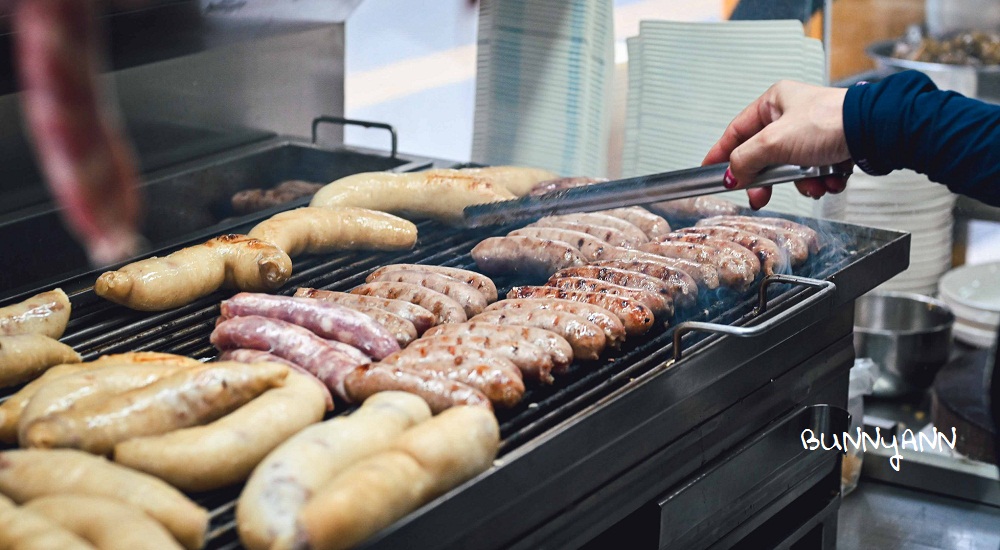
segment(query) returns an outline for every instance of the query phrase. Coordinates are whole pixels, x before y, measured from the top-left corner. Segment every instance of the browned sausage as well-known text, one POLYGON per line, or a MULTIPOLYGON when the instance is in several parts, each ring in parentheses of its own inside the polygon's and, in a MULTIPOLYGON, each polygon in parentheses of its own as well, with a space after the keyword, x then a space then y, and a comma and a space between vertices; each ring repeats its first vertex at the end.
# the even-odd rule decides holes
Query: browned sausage
POLYGON ((403 318, 413 324, 419 335, 435 324, 436 316, 432 312, 422 307, 403 300, 389 299, 359 295, 348 293, 307 288, 303 287, 296 290, 295 296, 313 298, 350 307, 358 306, 371 307, 383 310, 403 318))
POLYGON ((480 391, 497 407, 508 408, 515 406, 521 399, 525 389, 521 373, 513 363, 502 357, 478 349, 441 345, 408 349, 392 355, 383 360, 381 364, 400 367, 415 371, 426 372, 465 384, 480 391))
POLYGON ((818 252, 822 249, 822 243, 816 231, 802 224, 781 218, 771 217, 729 216, 721 216, 706 219, 715 222, 726 221, 745 222, 756 223, 788 230, 793 232, 806 242, 810 253, 814 254, 818 252))
POLYGON ((406 301, 420 306, 435 314, 435 324, 464 322, 468 318, 462 305, 442 293, 414 284, 395 282, 374 282, 360 285, 351 290, 351 294, 406 301))
POLYGON ((575 301, 597 305, 610 311, 619 317, 625 328, 626 334, 631 335, 643 334, 650 329, 654 320, 654 315, 651 309, 638 301, 619 296, 592 292, 574 291, 546 286, 521 286, 512 288, 507 295, 508 299, 525 299, 552 298, 575 301))
POLYGON ((753 273, 755 278, 761 271, 761 263, 753 251, 737 243, 726 239, 714 237, 706 234, 690 233, 672 233, 662 238, 658 242, 678 242, 702 244, 720 251, 734 259, 736 261, 748 267, 753 273))
POLYGON ((714 265, 701 262, 697 262, 682 258, 666 257, 653 253, 616 247, 607 247, 594 261, 601 261, 620 260, 631 261, 636 260, 661 263, 682 271, 686 273, 696 281, 698 285, 707 289, 715 289, 720 285, 718 270, 714 265))
POLYGON ((806 240, 791 230, 749 221, 732 221, 721 218, 711 218, 697 222, 696 227, 732 227, 765 237, 775 242, 785 250, 793 265, 800 265, 808 259, 809 249, 806 240))
POLYGON ((701 218, 709 216, 728 215, 737 215, 740 209, 736 204, 728 200, 707 196, 659 202, 647 205, 650 210, 667 216, 683 218, 701 218))
POLYGON ((776 272, 787 273, 790 269, 788 254, 772 240, 758 234, 732 227, 716 226, 704 226, 679 229, 677 232, 696 235, 704 235, 719 238, 727 239, 752 251, 757 257, 766 276, 776 272))
POLYGON ((685 242, 660 242, 643 244, 640 250, 666 257, 681 258, 713 265, 717 268, 720 281, 724 285, 742 290, 747 289, 755 278, 755 274, 751 266, 734 258, 729 254, 719 249, 702 244, 685 242))
POLYGON ((516 310, 502 310, 482 313, 473 318, 474 322, 507 325, 532 326, 555 332, 567 340, 573 348, 574 357, 585 360, 596 360, 606 347, 606 340, 603 330, 595 324, 580 316, 564 312, 548 310, 536 310, 532 311, 516 310))
POLYGON ((605 225, 597 225, 568 220, 561 218, 543 218, 527 227, 547 227, 558 228, 585 233, 603 241, 609 245, 632 248, 631 239, 619 230, 605 225))
POLYGON ((437 336, 421 338, 408 347, 407 350, 421 349, 426 347, 441 346, 457 346, 485 351, 508 360, 520 369, 523 376, 529 379, 549 384, 553 381, 551 374, 554 365, 552 359, 547 352, 540 347, 529 341, 507 335, 485 336, 471 336, 456 334, 442 334, 437 336))
POLYGON ((367 306, 357 305, 352 306, 345 306, 368 316, 388 330, 393 336, 401 348, 407 345, 418 337, 417 331, 413 323, 400 316, 382 309, 367 306))
POLYGON ((497 302, 488 307, 485 311, 512 310, 528 310, 549 309, 557 311, 563 311, 581 316, 601 327, 604 331, 608 345, 616 348, 625 339, 625 328, 620 319, 612 312, 602 307, 592 304, 560 299, 506 299, 497 302))
POLYGON ((507 236, 522 236, 548 240, 560 241, 569 244, 578 250, 588 261, 600 255, 602 249, 611 245, 604 241, 584 232, 556 227, 540 227, 531 226, 511 231, 507 236))
POLYGON ((552 192, 570 188, 594 184, 608 181, 608 178, 580 177, 564 177, 540 182, 533 187, 529 193, 531 196, 543 195, 552 192))
POLYGON ((686 301, 690 296, 679 292, 674 287, 655 277, 641 273, 612 267, 591 265, 566 269, 556 273, 552 278, 577 277, 601 280, 612 284, 645 291, 670 298, 675 302, 679 296, 685 306, 691 304, 686 301))
POLYGON ((695 304, 698 297, 698 285, 694 278, 683 270, 673 267, 668 263, 657 260, 647 260, 635 259, 633 260, 604 260, 593 263, 593 267, 605 267, 624 270, 629 272, 642 274, 653 277, 667 285, 671 290, 671 294, 677 307, 687 307, 695 304))
POLYGON ((383 391, 403 391, 417 395, 424 399, 435 414, 439 413, 453 406, 466 405, 484 407, 492 410, 490 400, 479 391, 465 384, 437 376, 431 373, 414 371, 404 368, 377 363, 360 366, 354 369, 345 377, 344 383, 349 403, 362 403, 370 396, 383 391))
POLYGON ((557 373, 564 372, 573 361, 573 349, 567 340, 555 332, 534 327, 524 326, 502 325, 486 323, 468 322, 463 324, 441 325, 431 328, 424 337, 433 337, 446 335, 499 337, 509 337, 533 343, 545 351, 553 361, 553 371, 557 373))
POLYGON ((620 232, 627 240, 626 245, 633 248, 651 239, 638 227, 632 223, 619 217, 603 213, 595 212, 588 212, 586 213, 578 213, 542 218, 539 222, 550 219, 582 224, 612 228, 620 232))
POLYGON ((672 299, 668 296, 659 295, 646 291, 609 283, 601 280, 578 277, 563 277, 557 278, 553 277, 545 285, 572 291, 593 292, 624 297, 644 304, 652 310, 654 314, 669 317, 673 315, 673 306, 672 299))
POLYGON ((413 284, 441 293, 459 303, 462 307, 467 317, 472 316, 482 311, 487 306, 487 299, 482 293, 463 282, 446 275, 418 270, 395 270, 380 273, 376 276, 370 276, 366 279, 369 283, 378 282, 393 282, 413 284))
POLYGON ((498 299, 497 289, 493 281, 487 276, 468 270, 458 268, 419 264, 391 264, 377 269, 365 280, 370 283, 386 272, 400 270, 415 270, 442 274, 457 279, 479 291, 486 297, 488 302, 492 303, 498 299))
POLYGON ((586 264, 586 259, 577 249, 564 242, 521 236, 511 236, 507 237, 493 237, 483 240, 472 249, 471 254, 480 270, 490 275, 508 275, 528 277, 546 277, 562 268, 586 264))
POLYGON ((654 240, 660 236, 671 232, 671 228, 668 221, 662 217, 651 212, 641 207, 637 206, 600 211, 599 213, 619 218, 637 227, 645 233, 649 240, 654 240))

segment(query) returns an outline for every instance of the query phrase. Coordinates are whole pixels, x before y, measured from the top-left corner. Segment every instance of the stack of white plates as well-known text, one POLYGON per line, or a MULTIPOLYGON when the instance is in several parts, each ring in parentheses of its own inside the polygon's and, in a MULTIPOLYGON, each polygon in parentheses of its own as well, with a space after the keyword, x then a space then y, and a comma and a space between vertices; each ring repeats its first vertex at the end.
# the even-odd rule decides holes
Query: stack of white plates
POLYGON ((988 348, 994 344, 1000 324, 1000 262, 960 267, 947 272, 941 279, 939 286, 939 298, 950 306, 956 317, 953 332, 954 338, 977 347, 988 348))
POLYGON ((929 295, 936 291, 938 280, 951 267, 953 218, 952 211, 956 197, 945 186, 932 182, 922 175, 912 171, 900 170, 886 176, 872 177, 856 168, 848 183, 846 221, 857 224, 911 232, 910 264, 908 269, 882 285, 882 289, 914 292, 929 295))
MULTIPOLYGON (((662 21, 642 21, 639 35, 627 40, 629 60, 629 93, 626 114, 622 175, 631 176, 698 166, 708 151, 736 115, 777 81, 786 79, 823 84, 825 63, 822 43, 804 36, 800 21, 732 21, 705 23, 662 21)), ((797 214, 833 217, 842 212, 842 207, 821 207, 812 199, 802 197, 792 185, 776 186, 767 209, 797 214)), ((718 195, 746 205, 745 192, 718 195)))
POLYGON ((480 4, 477 81, 472 160, 490 164, 519 164, 544 168, 566 175, 602 176, 606 174, 610 125, 614 48, 612 0, 497 0, 480 4))

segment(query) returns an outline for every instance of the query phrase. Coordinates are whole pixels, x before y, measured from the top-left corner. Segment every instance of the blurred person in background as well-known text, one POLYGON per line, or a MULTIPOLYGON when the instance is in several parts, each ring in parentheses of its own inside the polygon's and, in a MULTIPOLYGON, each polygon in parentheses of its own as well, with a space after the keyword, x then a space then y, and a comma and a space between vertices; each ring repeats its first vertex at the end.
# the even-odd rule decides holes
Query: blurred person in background
POLYGON ((137 230, 140 210, 139 175, 133 151, 120 125, 118 109, 99 79, 103 63, 102 40, 96 15, 100 9, 110 7, 122 9, 138 7, 144 0, 0 0, 0 27, 7 16, 11 27, 16 69, 22 91, 21 100, 25 120, 43 176, 70 229, 81 240, 93 265, 106 265, 133 256, 138 251, 141 240, 137 230))
MULTIPOLYGON (((905 70, 874 84, 862 83, 846 89, 820 87, 794 82, 778 82, 737 115, 705 157, 703 164, 730 162, 725 178, 728 189, 739 189, 767 166, 777 164, 857 166, 871 175, 885 175, 896 169, 910 169, 926 175, 930 180, 946 185, 952 192, 968 196, 993 206, 1000 206, 1000 106, 965 97, 957 93, 938 90, 925 74, 905 70)), ((795 182, 800 193, 817 199, 828 193, 839 193, 845 189, 847 178, 825 177, 795 182)), ((1000 423, 1000 354, 995 352, 989 393, 995 431, 1000 423)), ((770 188, 747 189, 752 209, 761 209, 771 197, 770 188)), ((1000 440, 994 445, 1000 456, 1000 440)))

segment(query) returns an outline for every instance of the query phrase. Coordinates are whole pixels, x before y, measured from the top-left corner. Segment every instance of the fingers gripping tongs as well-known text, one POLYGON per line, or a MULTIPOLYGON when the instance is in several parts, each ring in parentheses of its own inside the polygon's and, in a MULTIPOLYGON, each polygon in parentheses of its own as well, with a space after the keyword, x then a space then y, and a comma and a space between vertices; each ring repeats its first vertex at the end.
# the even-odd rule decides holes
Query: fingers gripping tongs
MULTIPOLYGON (((596 211, 692 197, 730 191, 724 187, 723 178, 728 166, 727 162, 697 168, 623 179, 561 190, 538 196, 525 196, 517 199, 471 206, 464 208, 464 222, 467 227, 478 227, 488 225, 498 225, 533 219, 549 215, 596 211)), ((804 167, 792 165, 777 165, 764 170, 746 188, 764 187, 775 184, 825 176, 848 176, 848 172, 837 166, 804 167)))

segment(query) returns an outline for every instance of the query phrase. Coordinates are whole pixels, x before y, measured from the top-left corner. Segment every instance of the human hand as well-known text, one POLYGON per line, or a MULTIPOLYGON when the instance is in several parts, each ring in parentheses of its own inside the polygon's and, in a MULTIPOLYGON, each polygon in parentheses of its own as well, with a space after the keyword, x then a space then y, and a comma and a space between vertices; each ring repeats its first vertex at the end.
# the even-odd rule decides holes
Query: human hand
MULTIPOLYGON (((99 36, 92 2, 77 0, 1 0, 0 10, 11 10, 16 62, 23 92, 21 96, 26 122, 33 140, 41 169, 67 224, 84 245, 92 264, 102 266, 128 258, 137 252, 142 238, 137 232, 140 204, 138 188, 139 176, 132 150, 119 125, 117 110, 102 89, 100 81, 101 57, 99 36)), ((139 0, 115 0, 123 5, 131 5, 139 0)))
MULTIPOLYGON (((761 96, 742 111, 729 125, 720 139, 709 151, 703 161, 703 165, 730 162, 726 186, 733 189, 742 188, 767 166, 779 164, 792 164, 804 166, 839 165, 848 173, 853 166, 844 133, 842 111, 846 89, 828 88, 790 81, 782 81, 773 85, 761 96)), ((828 192, 837 193, 844 191, 847 177, 828 176, 799 181, 795 184, 801 194, 818 199, 828 192)), ((761 209, 771 198, 771 187, 747 189, 751 208, 761 209)))

